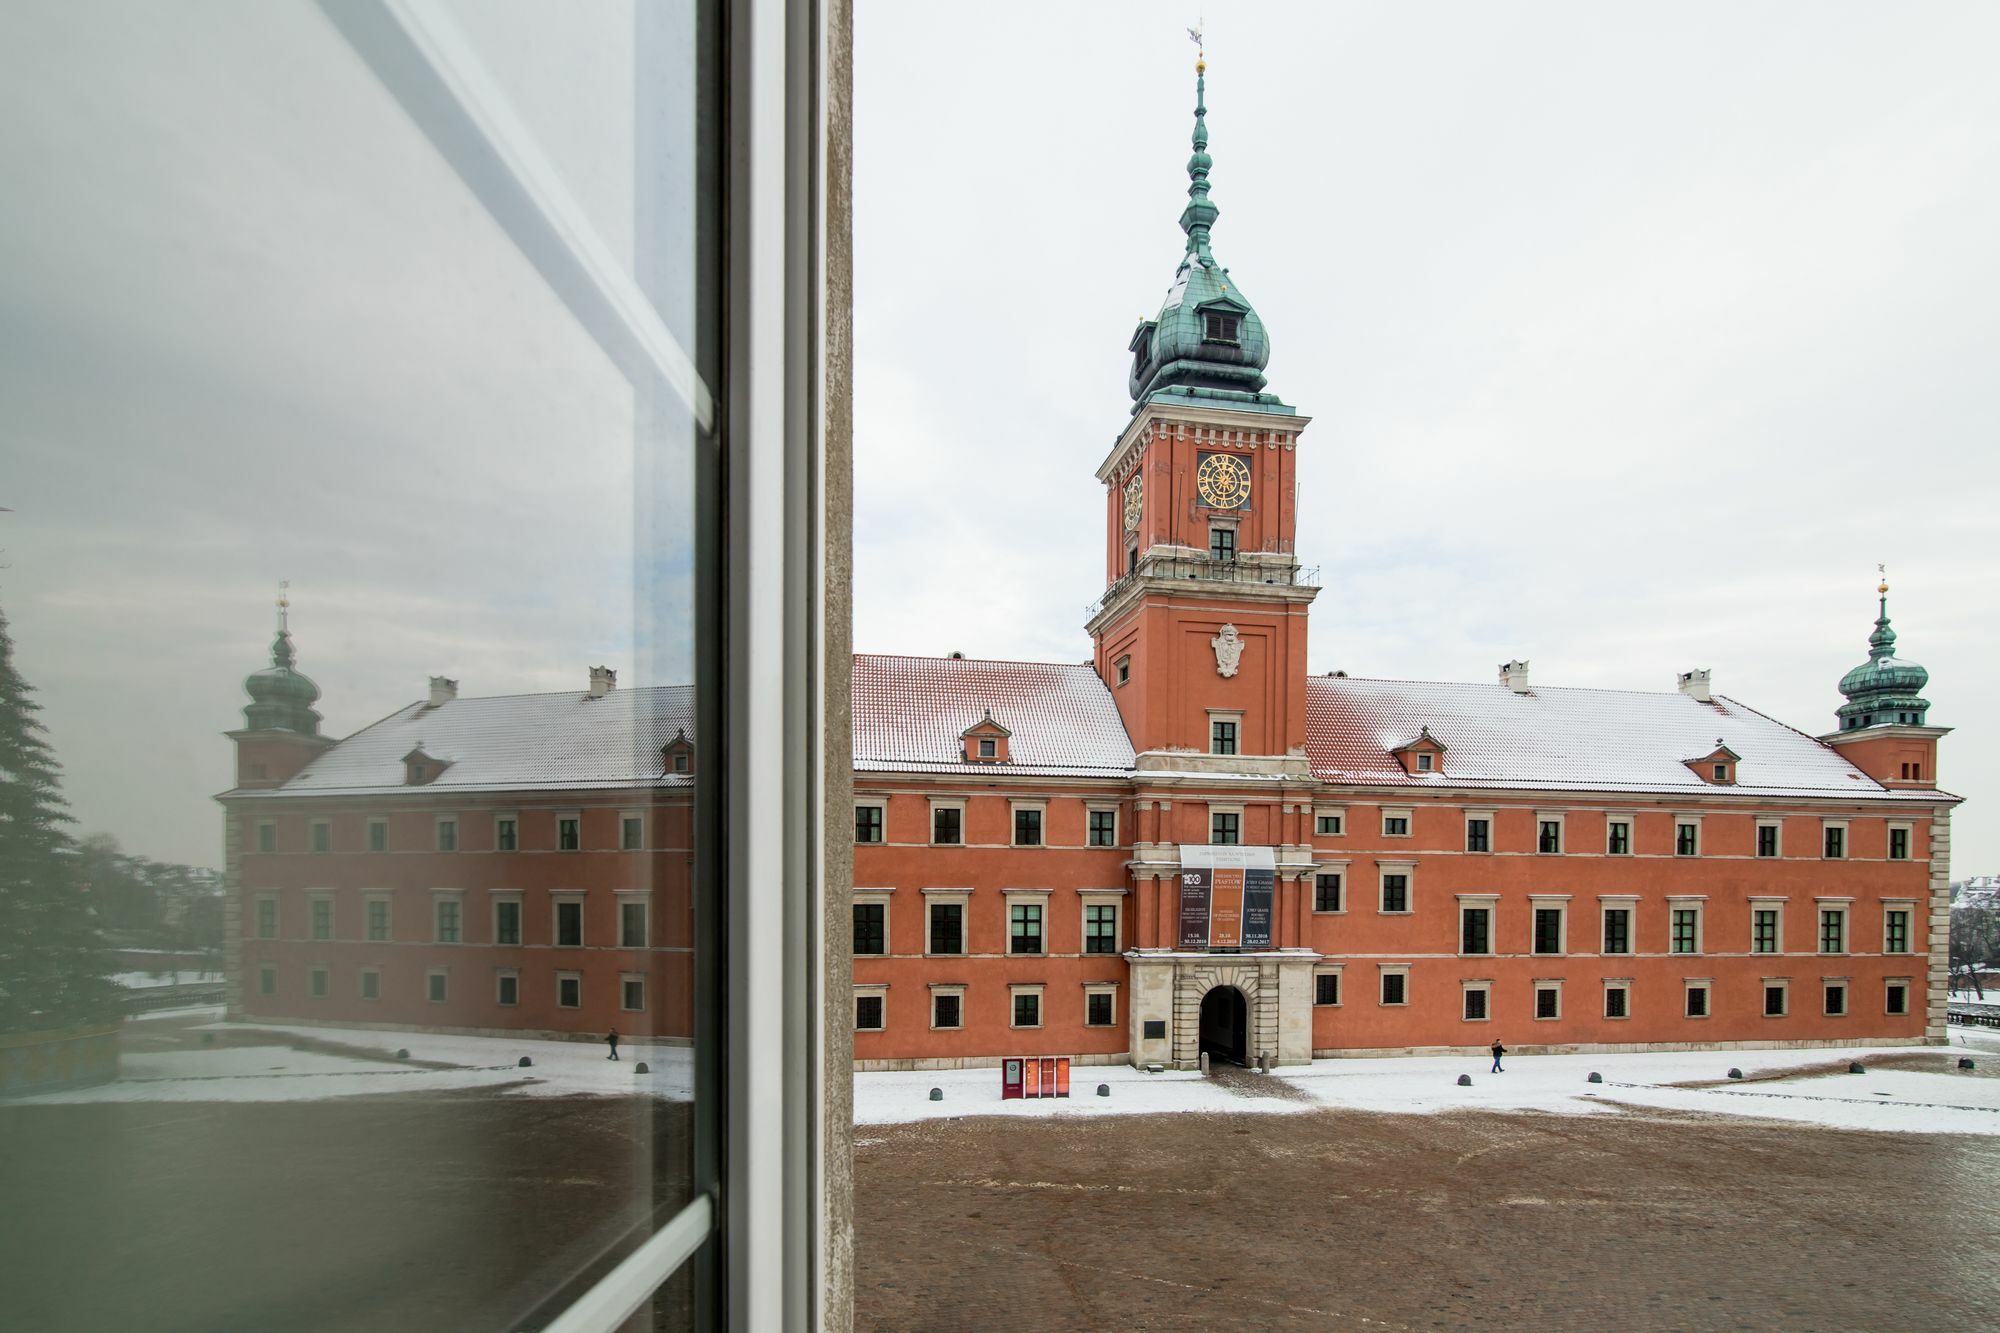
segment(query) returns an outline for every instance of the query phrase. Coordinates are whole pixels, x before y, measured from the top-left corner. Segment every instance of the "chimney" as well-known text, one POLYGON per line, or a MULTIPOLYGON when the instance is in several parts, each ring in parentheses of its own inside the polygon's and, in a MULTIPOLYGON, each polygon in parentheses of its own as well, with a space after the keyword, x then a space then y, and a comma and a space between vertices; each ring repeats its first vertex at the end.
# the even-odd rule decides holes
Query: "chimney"
POLYGON ((458 681, 440 676, 431 676, 429 680, 429 692, 426 709, 434 709, 457 698, 458 681))
POLYGON ((1678 686, 1679 692, 1703 703, 1712 702, 1710 669, 1695 669, 1678 675, 1678 686))
POLYGON ((1530 693, 1529 678, 1529 663, 1524 660, 1515 659, 1502 664, 1499 668, 1499 680, 1512 692, 1524 695, 1530 693))
POLYGON ((590 669, 589 697, 594 699, 603 697, 615 688, 616 672, 608 667, 597 666, 590 669))

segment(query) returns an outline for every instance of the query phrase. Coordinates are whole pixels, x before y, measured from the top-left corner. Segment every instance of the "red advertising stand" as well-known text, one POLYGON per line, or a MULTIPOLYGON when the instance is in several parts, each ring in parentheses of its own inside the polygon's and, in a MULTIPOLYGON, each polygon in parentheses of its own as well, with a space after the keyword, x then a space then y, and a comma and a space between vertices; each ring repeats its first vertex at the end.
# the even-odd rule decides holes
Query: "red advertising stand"
POLYGON ((1009 1057, 1002 1062, 1002 1099, 1069 1097, 1071 1057, 1009 1057))

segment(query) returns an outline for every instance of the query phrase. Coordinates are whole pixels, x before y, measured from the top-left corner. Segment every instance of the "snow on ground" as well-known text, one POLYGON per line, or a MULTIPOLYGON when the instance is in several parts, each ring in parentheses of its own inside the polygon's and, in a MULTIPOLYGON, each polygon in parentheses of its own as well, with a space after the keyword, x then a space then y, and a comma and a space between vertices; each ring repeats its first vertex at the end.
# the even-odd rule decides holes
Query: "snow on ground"
MULTIPOLYGON (((1256 1095, 1265 1077, 1246 1073, 1222 1082, 1189 1070, 1151 1074, 1126 1066, 1073 1067, 1070 1099, 1001 1101, 998 1069, 857 1073, 854 1118, 861 1125, 980 1115, 1050 1118, 1170 1112, 1303 1113, 1326 1108, 1425 1114, 1451 1110, 1534 1111, 1573 1114, 1616 1113, 1624 1106, 1786 1120, 1832 1127, 1920 1132, 2000 1134, 2000 1080, 1960 1073, 1881 1070, 1750 1083, 1732 1081, 1714 1088, 1672 1088, 1667 1084, 1724 1079, 1732 1066, 1751 1076, 1883 1056, 1877 1049, 1743 1050, 1508 1057, 1502 1074, 1490 1074, 1487 1057, 1417 1057, 1323 1060, 1273 1073, 1271 1095, 1256 1095), (1472 1087, 1456 1086, 1459 1074, 1472 1075, 1472 1087), (1586 1082, 1592 1071, 1603 1074, 1601 1085, 1586 1082), (927 1099, 931 1088, 943 1091, 941 1102, 927 1099), (1099 1083, 1109 1087, 1109 1097, 1095 1096, 1099 1083)), ((2000 1058, 2000 1032, 1963 1043, 1983 1061, 2000 1058)))
POLYGON ((183 969, 178 972, 168 971, 157 973, 142 971, 114 973, 108 978, 116 985, 129 989, 145 989, 180 984, 212 983, 222 981, 223 977, 220 972, 183 969))
POLYGON ((610 1061, 601 1043, 351 1029, 214 1022, 187 1028, 187 1032, 226 1034, 233 1044, 125 1052, 118 1081, 101 1086, 19 1099, 19 1103, 282 1101, 315 1100, 341 1096, 480 1088, 521 1096, 628 1095, 637 1092, 680 1102, 692 1097, 692 1060, 689 1048, 621 1043, 619 1062, 610 1061), (394 1057, 400 1047, 411 1051, 407 1063, 394 1057), (294 1038, 309 1044, 303 1051, 288 1044, 294 1038), (522 1055, 533 1060, 529 1069, 517 1066, 522 1055), (636 1074, 637 1063, 649 1064, 649 1074, 636 1074), (317 1049, 327 1043, 350 1050, 317 1049))

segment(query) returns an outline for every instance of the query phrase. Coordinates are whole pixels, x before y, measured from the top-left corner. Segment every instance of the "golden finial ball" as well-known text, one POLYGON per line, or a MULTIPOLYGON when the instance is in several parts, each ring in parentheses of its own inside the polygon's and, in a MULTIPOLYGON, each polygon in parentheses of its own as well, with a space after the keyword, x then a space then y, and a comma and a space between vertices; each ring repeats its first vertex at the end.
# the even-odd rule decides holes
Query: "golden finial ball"
POLYGON ((1205 58, 1198 58, 1196 67, 1198 75, 1205 74, 1205 58))
POLYGON ((1885 580, 1878 585, 1878 594, 1886 595, 1889 590, 1889 586, 1885 580))

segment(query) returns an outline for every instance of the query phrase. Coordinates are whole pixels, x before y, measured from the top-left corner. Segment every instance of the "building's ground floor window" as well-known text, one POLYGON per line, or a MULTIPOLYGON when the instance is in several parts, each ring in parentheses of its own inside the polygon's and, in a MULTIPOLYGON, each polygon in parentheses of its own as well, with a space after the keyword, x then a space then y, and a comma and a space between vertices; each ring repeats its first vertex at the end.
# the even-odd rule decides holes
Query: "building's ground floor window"
POLYGON ((1099 1027, 1110 1027, 1115 1025, 1115 993, 1109 990, 1093 990, 1085 993, 1086 1007, 1085 1020, 1086 1026, 1099 1027))
POLYGON ((277 970, 275 966, 269 965, 261 965, 258 970, 258 990, 260 995, 272 995, 276 993, 277 985, 277 970))
POLYGON ((1408 1003, 1407 973, 1402 971, 1385 972, 1380 976, 1380 1003, 1385 1006, 1400 1006, 1408 1003))
POLYGON ((371 1001, 380 999, 380 971, 373 968, 363 968, 358 975, 358 987, 359 999, 371 1001))
POLYGON ((1462 1000, 1462 1017, 1464 1021, 1484 1021, 1490 1019, 1490 992, 1487 984, 1468 984, 1463 991, 1462 1000))
POLYGON ((1824 983, 1823 990, 1823 1012, 1829 1016, 1844 1016, 1847 1011, 1847 986, 1843 982, 1824 983))
POLYGON ((1706 983, 1697 984, 1691 983, 1686 987, 1684 1011, 1688 1018, 1706 1018, 1710 1011, 1709 1005, 1710 1001, 1709 988, 1706 983))
POLYGON ((1041 996, 1039 991, 1015 991, 1012 996, 1012 1026, 1016 1028, 1036 1028, 1041 1026, 1041 996))
POLYGON ((519 1003, 519 980, 517 972, 504 971, 496 974, 496 1003, 501 1006, 512 1007, 519 1003))
POLYGON ((1561 987, 1555 984, 1538 984, 1535 988, 1535 1018, 1540 1019, 1556 1019, 1561 1017, 1561 987))
POLYGON ((1331 1006, 1340 1004, 1340 974, 1333 972, 1321 972, 1314 975, 1314 1004, 1321 1006, 1331 1006))
POLYGON ((940 1030, 956 1030, 963 1026, 963 995, 959 991, 937 992, 932 995, 932 1028, 940 1030))
POLYGON ((1885 984, 1885 1012, 1890 1015, 1906 1015, 1909 1011, 1909 986, 1907 982, 1899 980, 1891 980, 1885 984))
POLYGON ((1630 1017, 1629 1002, 1629 983, 1619 982, 1607 982, 1604 991, 1604 1017, 1608 1019, 1624 1019, 1630 1017))
POLYGON ((859 1031, 870 1031, 881 1030, 884 1026, 884 997, 879 994, 860 994, 855 996, 855 1028, 859 1031))
POLYGON ((559 973, 557 977, 557 1002, 559 1007, 568 1008, 581 1008, 581 975, 573 973, 559 973))
POLYGON ((445 1003, 448 998, 448 974, 439 970, 433 970, 426 975, 427 997, 431 1003, 445 1003))
POLYGON ((1781 983, 1767 983, 1763 987, 1763 1011, 1766 1016, 1776 1017, 1786 1015, 1787 986, 1781 983))
POLYGON ((1343 908, 1343 874, 1339 872, 1322 872, 1315 875, 1313 907, 1314 912, 1341 912, 1343 908))
POLYGON ((314 998, 326 998, 330 992, 330 969, 323 967, 315 967, 309 970, 309 993, 314 998))
POLYGON ((621 980, 621 1009, 630 1012, 642 1011, 646 1008, 644 978, 637 976, 623 976, 621 980))

